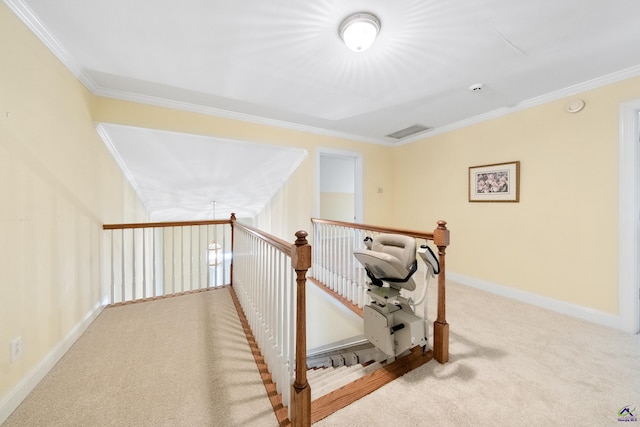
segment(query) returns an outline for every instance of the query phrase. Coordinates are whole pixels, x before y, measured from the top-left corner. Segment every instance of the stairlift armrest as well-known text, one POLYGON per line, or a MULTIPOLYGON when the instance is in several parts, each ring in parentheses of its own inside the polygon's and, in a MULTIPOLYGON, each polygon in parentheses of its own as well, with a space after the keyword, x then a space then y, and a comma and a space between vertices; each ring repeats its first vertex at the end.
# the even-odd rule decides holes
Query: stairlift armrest
POLYGON ((440 265, 438 259, 434 253, 429 246, 425 244, 420 246, 418 250, 418 254, 426 265, 432 267, 428 270, 430 270, 432 276, 439 274, 440 270, 440 265))
POLYGON ((363 241, 364 244, 367 249, 371 250, 372 245, 373 241, 373 240, 371 237, 367 236, 363 241))

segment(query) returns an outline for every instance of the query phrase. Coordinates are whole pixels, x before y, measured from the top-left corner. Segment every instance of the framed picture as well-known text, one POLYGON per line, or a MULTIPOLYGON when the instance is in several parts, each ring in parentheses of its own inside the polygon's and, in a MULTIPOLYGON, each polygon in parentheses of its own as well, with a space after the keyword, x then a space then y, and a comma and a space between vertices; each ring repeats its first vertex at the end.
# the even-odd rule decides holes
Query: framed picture
POLYGON ((519 202, 519 183, 520 161, 501 163, 488 165, 469 167, 469 202, 519 202))

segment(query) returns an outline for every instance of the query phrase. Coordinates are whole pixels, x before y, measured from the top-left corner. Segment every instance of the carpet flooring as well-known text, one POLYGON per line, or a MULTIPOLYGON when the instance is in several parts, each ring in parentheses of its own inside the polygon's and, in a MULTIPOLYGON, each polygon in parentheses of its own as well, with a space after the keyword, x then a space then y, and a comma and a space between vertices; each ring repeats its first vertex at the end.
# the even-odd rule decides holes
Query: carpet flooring
MULTIPOLYGON (((447 283, 448 319, 451 329, 450 362, 442 365, 432 361, 315 424, 320 427, 395 426, 595 426, 622 425, 617 412, 627 406, 640 412, 640 336, 623 333, 453 283, 447 283)), ((277 423, 227 289, 213 291, 133 305, 107 308, 6 422, 3 427, 42 426, 273 426, 277 423)), ((429 307, 435 303, 435 292, 430 291, 429 307)))
POLYGON ((61 360, 7 420, 2 427, 27 426, 93 427, 109 426, 276 426, 277 422, 228 290, 223 288, 200 293, 136 304, 106 308, 61 360))

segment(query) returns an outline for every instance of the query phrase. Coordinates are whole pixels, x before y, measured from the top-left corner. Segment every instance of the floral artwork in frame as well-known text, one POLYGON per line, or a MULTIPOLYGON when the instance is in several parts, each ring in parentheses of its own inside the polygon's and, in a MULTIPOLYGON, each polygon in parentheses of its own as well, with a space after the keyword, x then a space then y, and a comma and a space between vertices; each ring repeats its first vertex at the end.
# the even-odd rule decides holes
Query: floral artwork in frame
POLYGON ((520 161, 511 162, 469 167, 469 202, 519 202, 520 161))

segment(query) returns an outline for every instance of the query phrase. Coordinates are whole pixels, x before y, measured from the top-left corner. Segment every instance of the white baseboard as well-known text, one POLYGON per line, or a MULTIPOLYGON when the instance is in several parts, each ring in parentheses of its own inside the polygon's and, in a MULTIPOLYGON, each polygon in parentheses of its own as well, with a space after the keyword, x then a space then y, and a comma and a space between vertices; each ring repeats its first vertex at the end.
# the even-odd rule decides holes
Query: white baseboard
POLYGON ((529 292, 504 286, 456 273, 447 272, 447 279, 460 284, 529 304, 580 319, 604 326, 624 331, 628 329, 623 319, 619 316, 606 313, 582 306, 553 299, 529 292))
POLYGON ((21 382, 14 387, 9 393, 0 400, 0 425, 4 422, 55 365, 84 332, 88 327, 97 317, 108 303, 108 295, 100 303, 96 304, 73 329, 23 378, 21 382))

